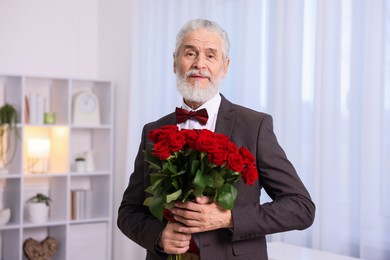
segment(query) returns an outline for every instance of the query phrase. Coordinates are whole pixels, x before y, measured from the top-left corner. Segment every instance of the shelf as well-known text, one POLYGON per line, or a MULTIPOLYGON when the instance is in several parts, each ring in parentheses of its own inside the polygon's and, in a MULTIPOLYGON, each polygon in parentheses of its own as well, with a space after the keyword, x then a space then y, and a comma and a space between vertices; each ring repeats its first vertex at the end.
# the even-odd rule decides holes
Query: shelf
POLYGON ((110 254, 110 249, 105 246, 110 239, 109 230, 110 230, 109 223, 82 223, 84 224, 71 225, 69 228, 69 253, 68 255, 69 259, 111 259, 110 254), (93 250, 84 250, 87 248, 93 248, 93 250))
POLYGON ((102 222, 106 223, 110 221, 110 219, 108 218, 89 218, 91 219, 74 220, 72 220, 70 224, 73 225, 83 224, 90 223, 100 223, 102 222))
POLYGON ((33 228, 44 228, 58 226, 63 226, 67 225, 67 221, 63 220, 65 221, 50 221, 43 223, 39 224, 33 223, 26 221, 23 225, 24 229, 33 228))
POLYGON ((42 241, 49 236, 55 238, 57 245, 57 251, 55 257, 52 259, 68 259, 67 256, 68 252, 67 251, 67 227, 64 223, 64 225, 44 226, 30 227, 23 229, 23 242, 30 238, 32 238, 37 241, 42 241))
POLYGON ((5 259, 21 259, 22 255, 22 250, 20 250, 21 246, 20 241, 21 240, 20 233, 19 229, 14 229, 10 230, 2 230, 0 234, 0 238, 1 236, 3 250, 2 251, 2 258, 5 259), (18 248, 14 248, 17 244, 18 248))
POLYGON ((0 75, 0 106, 6 103, 13 105, 18 112, 17 134, 13 133, 9 136, 10 147, 14 147, 12 161, 6 166, 8 173, 0 175, 0 209, 11 208, 11 217, 8 223, 0 227, 0 259, 9 259, 22 260, 26 259, 22 251, 24 240, 31 238, 41 242, 48 236, 55 237, 59 249, 53 259, 111 259, 111 249, 113 181, 113 86, 111 82, 102 80, 46 77, 42 76, 0 75), (90 90, 98 99, 99 109, 99 125, 74 124, 74 98, 80 91, 90 90), (26 201, 38 193, 46 194, 51 198, 48 222, 40 223, 30 222, 26 201), (75 189, 85 192, 85 205, 87 210, 81 219, 72 219, 72 193, 75 189), (90 156, 89 166, 94 169, 84 172, 76 172, 75 158, 86 155, 87 152, 90 156), (44 115, 47 111, 55 114, 55 122, 45 125, 44 115), (85 258, 85 252, 96 252, 93 258, 85 258))
POLYGON ((70 175, 71 177, 75 177, 90 176, 99 176, 110 175, 110 172, 106 171, 96 171, 94 172, 81 172, 83 173, 75 172, 71 172, 70 175))
POLYGON ((19 225, 15 224, 9 224, 8 222, 8 224, 0 226, 0 231, 7 230, 12 230, 16 229, 19 230, 19 225))
POLYGON ((21 178, 21 175, 19 174, 0 174, 0 179, 16 179, 21 178))

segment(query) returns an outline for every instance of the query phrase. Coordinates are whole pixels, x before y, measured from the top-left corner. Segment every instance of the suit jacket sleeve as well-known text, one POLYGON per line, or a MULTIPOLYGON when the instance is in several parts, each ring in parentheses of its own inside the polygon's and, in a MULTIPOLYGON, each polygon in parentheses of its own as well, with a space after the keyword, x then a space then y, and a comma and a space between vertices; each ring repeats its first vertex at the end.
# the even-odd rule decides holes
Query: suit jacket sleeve
MULTIPOLYGON (((259 237, 273 233, 296 229, 303 229, 309 227, 312 223, 314 219, 315 206, 311 199, 309 194, 297 174, 294 168, 287 158, 285 153, 278 143, 275 135, 273 129, 272 117, 263 113, 258 121, 258 126, 252 126, 245 128, 256 129, 257 133, 253 131, 247 134, 245 142, 249 145, 256 158, 257 166, 259 174, 259 186, 250 188, 246 187, 242 188, 244 201, 238 202, 233 210, 234 231, 232 238, 233 241, 249 239, 259 237), (273 201, 269 203, 262 204, 257 201, 249 201, 245 199, 254 197, 244 194, 246 193, 256 192, 256 188, 260 193, 260 187, 264 188, 273 201)), ((256 122, 255 119, 250 122, 256 122)))
POLYGON ((148 207, 144 206, 143 203, 146 197, 144 190, 150 183, 148 174, 144 174, 147 172, 146 165, 144 161, 144 155, 143 150, 145 150, 147 145, 146 137, 148 125, 143 128, 141 142, 138 153, 135 160, 134 171, 130 177, 129 184, 123 195, 122 201, 118 211, 118 215, 117 224, 119 228, 127 237, 154 254, 160 256, 165 255, 155 249, 156 242, 165 225, 150 214, 148 207))

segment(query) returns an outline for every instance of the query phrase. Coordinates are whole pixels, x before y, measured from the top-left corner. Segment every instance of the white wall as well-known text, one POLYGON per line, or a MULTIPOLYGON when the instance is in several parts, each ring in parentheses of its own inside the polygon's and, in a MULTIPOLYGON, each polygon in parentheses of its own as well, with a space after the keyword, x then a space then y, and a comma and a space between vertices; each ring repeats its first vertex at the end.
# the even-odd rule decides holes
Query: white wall
POLYGON ((117 260, 126 259, 142 259, 144 254, 143 250, 121 234, 116 227, 116 214, 123 190, 127 184, 124 180, 126 175, 127 121, 127 111, 129 90, 130 44, 130 0, 118 0, 114 1, 104 0, 73 0, 61 1, 39 0, 30 1, 16 0, 0 0, 0 74, 30 75, 60 77, 100 78, 114 81, 115 85, 115 164, 114 168, 115 172, 114 206, 113 211, 114 218, 113 229, 113 259, 117 260))
POLYGON ((145 250, 131 241, 120 232, 116 226, 117 210, 124 190, 127 186, 128 182, 126 177, 128 153, 127 149, 128 145, 128 135, 135 133, 130 129, 128 129, 128 118, 129 96, 132 94, 130 88, 130 66, 138 66, 131 63, 130 50, 132 42, 130 36, 132 28, 130 11, 132 7, 130 0, 116 0, 115 2, 108 0, 99 0, 99 69, 98 74, 102 77, 115 80, 116 88, 115 106, 116 110, 115 137, 115 169, 114 210, 113 259, 118 260, 137 260, 145 258, 145 250))
POLYGON ((98 73, 98 15, 97 11, 98 5, 97 0, 90 0, 80 1, 76 0, 60 1, 39 0, 35 1, 9 0, 0 0, 0 72, 5 73, 78 77, 96 77, 98 73))

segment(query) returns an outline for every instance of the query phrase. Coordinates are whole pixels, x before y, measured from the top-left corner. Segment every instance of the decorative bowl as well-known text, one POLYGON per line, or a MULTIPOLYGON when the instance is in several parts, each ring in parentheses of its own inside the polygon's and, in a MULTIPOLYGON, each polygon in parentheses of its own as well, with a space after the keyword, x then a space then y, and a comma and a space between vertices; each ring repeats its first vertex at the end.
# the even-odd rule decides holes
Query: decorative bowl
POLYGON ((0 226, 5 225, 9 222, 11 216, 11 212, 10 208, 8 208, 0 210, 0 226))

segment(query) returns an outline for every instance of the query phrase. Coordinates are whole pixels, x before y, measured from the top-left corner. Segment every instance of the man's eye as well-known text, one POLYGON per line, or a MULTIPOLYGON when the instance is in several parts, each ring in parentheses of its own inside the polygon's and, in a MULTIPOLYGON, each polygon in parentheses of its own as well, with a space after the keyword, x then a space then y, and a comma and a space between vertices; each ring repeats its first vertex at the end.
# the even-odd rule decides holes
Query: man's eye
POLYGON ((187 56, 191 57, 195 56, 195 53, 193 52, 187 52, 186 55, 187 56))

